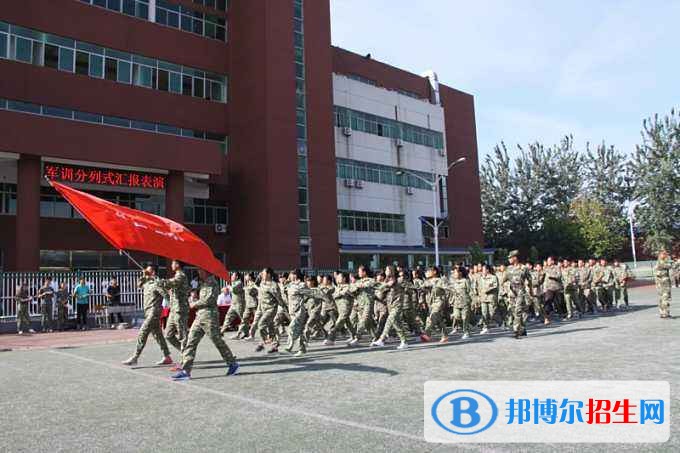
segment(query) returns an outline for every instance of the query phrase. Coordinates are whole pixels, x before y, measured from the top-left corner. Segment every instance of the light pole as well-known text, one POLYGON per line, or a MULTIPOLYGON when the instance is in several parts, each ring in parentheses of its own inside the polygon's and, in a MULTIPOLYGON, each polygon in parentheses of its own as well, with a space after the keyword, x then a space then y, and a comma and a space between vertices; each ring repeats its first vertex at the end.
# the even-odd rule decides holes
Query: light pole
POLYGON ((632 254, 634 262, 634 267, 637 268, 636 252, 635 247, 634 221, 634 212, 635 208, 639 205, 639 201, 631 201, 628 207, 628 216, 630 228, 631 242, 632 254))
MULTIPOLYGON (((439 260, 439 247, 438 220, 437 197, 438 199, 439 184, 444 175, 437 175, 433 168, 432 173, 432 182, 414 173, 407 170, 399 170, 396 174, 399 176, 405 174, 410 175, 424 182, 432 188, 433 200, 433 221, 431 224, 425 220, 423 221, 433 228, 433 234, 435 253, 435 265, 438 267, 440 263, 439 260)), ((466 157, 460 157, 447 166, 447 175, 453 167, 466 161, 466 157)))

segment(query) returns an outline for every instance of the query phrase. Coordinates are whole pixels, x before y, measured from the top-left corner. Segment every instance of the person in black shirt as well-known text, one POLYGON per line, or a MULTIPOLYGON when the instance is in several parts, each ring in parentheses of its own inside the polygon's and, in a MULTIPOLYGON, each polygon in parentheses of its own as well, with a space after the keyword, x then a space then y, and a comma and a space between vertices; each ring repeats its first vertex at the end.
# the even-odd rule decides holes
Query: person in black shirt
MULTIPOLYGON (((121 299, 120 298, 120 288, 115 278, 113 278, 107 288, 106 293, 107 300, 109 306, 120 306, 121 299)), ((112 327, 115 323, 116 315, 118 318, 118 323, 124 323, 123 318, 121 312, 115 313, 110 314, 112 327)))

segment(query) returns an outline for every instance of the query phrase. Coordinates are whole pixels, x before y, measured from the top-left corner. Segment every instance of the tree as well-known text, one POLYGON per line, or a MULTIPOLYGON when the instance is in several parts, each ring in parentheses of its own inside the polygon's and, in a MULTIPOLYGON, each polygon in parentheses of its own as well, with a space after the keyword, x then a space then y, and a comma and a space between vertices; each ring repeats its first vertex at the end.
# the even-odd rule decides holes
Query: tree
POLYGON ((612 228, 611 221, 611 212, 603 203, 594 198, 580 197, 573 202, 571 210, 585 251, 589 252, 592 256, 597 257, 611 258, 618 255, 626 242, 626 237, 619 232, 616 228, 612 228))
POLYGON ((633 192, 635 199, 641 203, 636 212, 637 221, 645 237, 645 249, 652 254, 662 248, 671 249, 674 242, 680 241, 680 112, 672 111, 661 119, 657 116, 643 120, 642 143, 636 147, 636 152, 631 165, 631 172, 635 175, 633 192))
POLYGON ((607 146, 604 140, 592 151, 589 142, 586 146, 583 169, 585 178, 583 189, 583 193, 587 198, 596 200, 607 208, 611 213, 619 218, 623 217, 623 208, 630 199, 632 192, 630 177, 627 171, 628 167, 626 156, 613 146, 607 146))
POLYGON ((468 254, 470 257, 470 262, 473 264, 478 264, 486 262, 486 256, 483 252, 482 248, 478 242, 475 242, 472 246, 468 247, 468 254))

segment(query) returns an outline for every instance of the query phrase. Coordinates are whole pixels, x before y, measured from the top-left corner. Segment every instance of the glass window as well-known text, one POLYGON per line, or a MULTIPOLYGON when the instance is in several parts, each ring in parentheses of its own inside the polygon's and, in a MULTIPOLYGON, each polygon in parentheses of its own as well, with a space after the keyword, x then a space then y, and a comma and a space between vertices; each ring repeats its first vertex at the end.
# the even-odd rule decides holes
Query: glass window
POLYGON ((214 23, 210 22, 206 22, 205 25, 205 36, 215 39, 216 37, 216 26, 214 23))
POLYGON ((192 85, 193 79, 191 76, 184 75, 182 78, 183 82, 182 83, 182 94, 185 95, 190 96, 192 95, 193 87, 192 85))
POLYGON ((30 40, 18 37, 11 37, 16 42, 15 46, 14 57, 16 60, 25 62, 30 64, 32 56, 32 41, 30 40))
POLYGON ((168 15, 168 11, 162 8, 157 8, 156 13, 156 23, 158 23, 163 25, 167 25, 168 15))
POLYGON ((41 114, 41 107, 35 104, 17 101, 8 101, 8 109, 26 113, 41 114))
POLYGON ((168 71, 158 69, 158 89, 164 91, 168 91, 169 85, 169 75, 168 71))
POLYGON ((221 41, 226 41, 226 28, 221 26, 217 26, 216 33, 216 39, 217 39, 221 41))
POLYGON ((48 116, 52 116, 69 119, 72 119, 73 115, 73 111, 71 110, 54 107, 45 106, 43 109, 43 114, 48 116))
POLYGON ((181 29, 184 31, 191 32, 193 28, 192 19, 191 17, 185 15, 181 15, 181 29))
POLYGON ((221 84, 217 82, 211 81, 210 84, 211 91, 210 94, 210 99, 217 101, 224 101, 223 88, 221 84))
POLYGON ((175 93, 181 94, 182 92, 182 77, 179 73, 170 72, 169 75, 169 91, 175 93))
POLYGON ((8 35, 4 33, 0 33, 0 58, 7 58, 8 52, 7 54, 8 40, 8 35))
POLYGON ((93 0, 93 3, 94 5, 106 8, 107 4, 107 0, 93 0))
POLYGON ((131 63, 124 61, 119 61, 118 64, 117 78, 118 82, 122 83, 131 84, 131 63))
POLYGON ((226 6, 227 0, 217 0, 217 9, 221 11, 226 11, 226 6))
POLYGON ((168 11, 167 16, 167 25, 175 28, 179 28, 180 17, 178 13, 174 12, 168 11))
POLYGON ((149 20, 149 7, 147 4, 141 3, 137 3, 136 15, 137 17, 142 19, 149 20))
POLYGON ((123 13, 133 16, 135 16, 136 10, 135 5, 136 7, 136 3, 135 0, 123 0, 122 9, 123 13))
POLYGON ((205 80, 203 79, 198 78, 194 78, 193 83, 193 96, 196 97, 203 98, 205 93, 204 92, 204 88, 205 80))
POLYGON ((120 12, 121 6, 121 0, 108 0, 107 3, 107 8, 115 11, 120 12))
POLYGON ((156 130, 156 126, 154 123, 150 123, 142 121, 137 121, 133 120, 131 123, 131 127, 135 129, 137 129, 155 132, 156 130))
POLYGON ((203 26, 204 22, 202 20, 194 19, 193 20, 193 31, 194 33, 199 35, 203 35, 203 26))
POLYGON ((102 116, 100 115, 93 114, 84 112, 80 112, 76 111, 75 113, 74 111, 74 118, 77 120, 93 123, 101 124, 102 122, 102 116))
POLYGON ((102 56, 92 54, 90 55, 89 74, 90 76, 96 78, 103 78, 103 66, 104 60, 102 56))
POLYGON ((107 80, 116 81, 117 79, 117 69, 118 61, 114 59, 110 58, 105 58, 105 77, 107 80))
POLYGON ((128 128, 130 127, 130 120, 125 119, 117 117, 105 116, 103 118, 103 123, 109 125, 128 128))
POLYGON ((142 86, 149 88, 153 87, 152 77, 153 73, 151 67, 135 64, 134 67, 135 72, 134 83, 135 85, 142 86))
POLYGON ((61 47, 59 50, 59 60, 58 69, 63 71, 74 72, 74 51, 71 49, 61 47))
POLYGON ((164 125, 159 123, 158 128, 158 132, 175 135, 181 135, 181 129, 173 126, 164 125))
POLYGON ((59 48, 56 46, 48 44, 45 44, 44 49, 44 65, 51 68, 56 69, 58 68, 59 54, 59 48))
POLYGON ((83 75, 89 75, 89 54, 81 51, 76 51, 75 73, 83 75))

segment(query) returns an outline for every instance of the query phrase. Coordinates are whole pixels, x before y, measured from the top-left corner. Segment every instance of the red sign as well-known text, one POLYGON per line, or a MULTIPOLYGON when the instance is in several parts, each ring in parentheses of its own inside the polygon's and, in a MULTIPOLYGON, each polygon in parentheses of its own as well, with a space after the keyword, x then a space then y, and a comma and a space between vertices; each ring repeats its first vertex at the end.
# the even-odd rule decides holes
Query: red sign
POLYGON ((116 170, 49 163, 45 163, 44 168, 44 176, 53 181, 63 181, 75 183, 150 189, 164 190, 166 186, 166 175, 120 170, 116 170))

